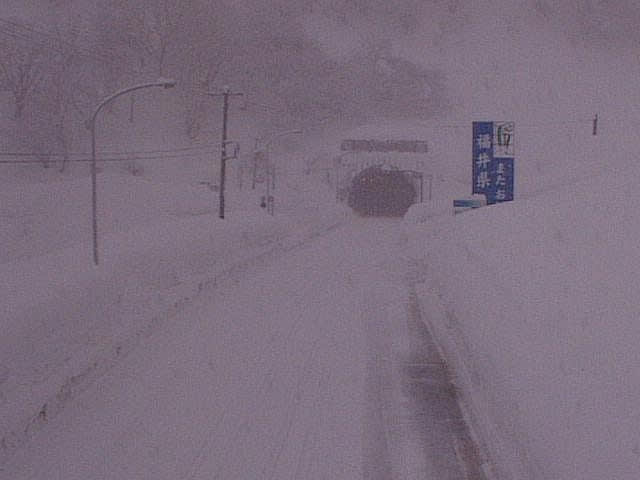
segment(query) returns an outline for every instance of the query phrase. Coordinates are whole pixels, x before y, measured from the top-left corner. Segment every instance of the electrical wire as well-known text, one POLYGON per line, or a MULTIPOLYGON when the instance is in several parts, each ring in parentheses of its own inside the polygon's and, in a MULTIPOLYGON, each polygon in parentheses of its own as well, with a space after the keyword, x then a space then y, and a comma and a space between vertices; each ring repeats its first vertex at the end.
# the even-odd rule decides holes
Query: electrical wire
MULTIPOLYGON (((1 28, 0 29, 0 34, 13 39, 27 42, 31 45, 47 49, 64 55, 70 53, 68 52, 56 47, 49 41, 35 39, 25 34, 18 33, 1 28)), ((93 60, 97 60, 101 62, 114 60, 105 56, 100 56, 84 52, 78 56, 93 60)), ((76 56, 79 51, 83 51, 80 49, 76 49, 76 56)))
POLYGON ((53 33, 44 31, 37 29, 30 25, 18 23, 7 19, 0 18, 0 24, 4 24, 5 28, 0 30, 0 32, 7 34, 12 34, 15 38, 38 42, 59 53, 67 53, 59 48, 53 47, 52 42, 67 46, 71 49, 77 52, 82 52, 83 56, 88 57, 102 61, 111 61, 114 57, 123 60, 126 58, 113 52, 113 57, 100 54, 86 47, 74 44, 61 38, 57 35, 53 33), (42 37, 37 40, 36 37, 42 37), (10 28, 7 31, 6 27, 10 28))
MULTIPOLYGON (((199 146, 181 147, 172 149, 154 150, 128 151, 109 151, 103 152, 103 154, 116 156, 123 155, 139 155, 172 153, 176 153, 188 151, 201 150, 208 149, 219 146, 218 142, 217 143, 203 144, 199 146)), ((89 156, 89 152, 74 152, 62 153, 58 152, 54 153, 30 152, 0 152, 0 156, 10 156, 27 157, 31 156, 40 157, 46 156, 49 157, 72 156, 89 156)))
MULTIPOLYGON (((120 55, 110 50, 111 56, 99 53, 86 47, 82 47, 63 40, 52 34, 39 33, 35 30, 29 31, 29 27, 23 25, 23 30, 17 29, 11 25, 19 25, 1 18, 0 19, 0 35, 34 45, 62 55, 66 55, 70 52, 56 46, 56 44, 67 44, 76 56, 89 60, 96 61, 103 63, 109 63, 115 60, 125 62, 129 60, 126 56, 120 55), (38 34, 45 38, 37 38, 38 34)), ((129 69, 123 69, 123 72, 135 76, 139 76, 140 72, 129 69)))
MULTIPOLYGON (((40 48, 46 49, 51 52, 55 52, 62 55, 66 55, 70 52, 55 47, 51 42, 34 40, 33 38, 7 31, 1 28, 0 29, 0 36, 3 36, 18 40, 22 40, 30 45, 34 45, 40 48)), ((110 63, 117 61, 126 62, 125 57, 120 56, 116 57, 101 56, 93 53, 88 53, 76 47, 75 55, 80 58, 90 61, 104 63, 110 63)), ((132 70, 127 68, 120 70, 126 74, 136 77, 140 76, 141 72, 132 70)))
MULTIPOLYGON (((110 151, 102 152, 102 155, 110 155, 113 157, 105 158, 98 158, 97 161, 113 161, 146 160, 179 158, 182 156, 196 156, 199 154, 208 154, 217 152, 213 148, 219 147, 219 143, 208 143, 195 146, 188 146, 169 149, 130 151, 110 151), (198 149, 202 152, 197 153, 198 149), (123 156, 125 158, 117 158, 123 156)), ((16 159, 0 160, 0 164, 17 164, 42 163, 45 159, 64 157, 70 162, 78 162, 90 161, 88 152, 70 152, 66 153, 58 152, 22 152, 0 151, 0 157, 36 157, 32 160, 24 160, 16 159), (75 156, 82 156, 82 159, 76 159, 68 158, 75 156)), ((519 126, 529 127, 551 125, 591 124, 593 119, 587 120, 572 120, 519 124, 519 126)), ((432 125, 427 127, 435 129, 440 128, 463 128, 467 129, 471 127, 468 123, 464 124, 450 124, 432 125)))
MULTIPOLYGON (((179 159, 186 157, 195 157, 202 156, 206 154, 218 154, 220 151, 215 150, 192 153, 187 153, 171 155, 143 156, 133 156, 121 158, 111 158, 97 157, 95 162, 119 162, 143 160, 156 160, 179 159)), ((0 160, 0 164, 40 164, 52 161, 44 158, 39 160, 0 160)), ((92 162, 92 158, 77 158, 75 159, 67 159, 66 162, 73 163, 85 163, 92 162)), ((44 157, 41 153, 39 156, 44 157)), ((61 162, 65 160, 57 160, 61 162)))
MULTIPOLYGON (((533 122, 514 122, 519 127, 528 127, 573 124, 590 124, 593 122, 593 118, 588 119, 583 119, 561 120, 555 121, 533 122)), ((420 127, 436 129, 456 128, 467 129, 472 127, 472 122, 468 122, 464 123, 441 124, 425 125, 420 125, 420 127)))

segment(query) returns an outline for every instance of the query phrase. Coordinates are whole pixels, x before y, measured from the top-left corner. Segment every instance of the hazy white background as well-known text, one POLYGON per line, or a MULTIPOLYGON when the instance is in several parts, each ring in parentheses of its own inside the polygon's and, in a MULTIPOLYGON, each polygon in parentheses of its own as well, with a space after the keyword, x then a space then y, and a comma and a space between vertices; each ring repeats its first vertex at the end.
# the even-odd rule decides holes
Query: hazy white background
POLYGON ((292 1, 175 2, 71 1, 31 2, 4 0, 0 8, 0 160, 37 160, 33 165, 1 164, 0 218, 3 340, 0 355, 1 455, 12 453, 40 429, 44 403, 54 416, 91 380, 117 361, 116 349, 132 349, 155 315, 173 309, 231 264, 248 260, 260 252, 346 220, 324 175, 341 139, 351 136, 424 139, 432 146, 425 168, 435 179, 433 205, 414 207, 405 220, 411 258, 424 277, 419 292, 426 316, 454 369, 478 435, 501 478, 635 478, 640 468, 640 439, 637 281, 637 203, 638 53, 640 9, 634 2, 459 1, 317 2, 308 7, 292 1), (471 192, 471 122, 475 120, 514 120, 516 127, 516 201, 452 217, 450 199, 471 192), (121 87, 163 75, 178 78, 176 90, 140 92, 104 110, 99 123, 99 152, 140 152, 127 161, 107 164, 99 177, 104 263, 97 269, 90 264, 90 186, 87 163, 61 161, 85 158, 90 144, 84 124, 98 100, 121 87), (304 128, 305 135, 284 137, 274 145, 283 182, 277 193, 277 215, 272 219, 257 207, 260 192, 238 187, 239 167, 248 164, 255 140, 292 128, 304 128), (202 95, 202 91, 219 91, 225 84, 245 95, 230 104, 230 138, 241 142, 241 157, 229 177, 229 222, 215 221, 216 195, 198 182, 216 182, 221 110, 220 100, 202 95), (203 265, 202 258, 225 258, 223 264, 203 265), (599 134, 593 137, 591 119, 599 114, 599 134))

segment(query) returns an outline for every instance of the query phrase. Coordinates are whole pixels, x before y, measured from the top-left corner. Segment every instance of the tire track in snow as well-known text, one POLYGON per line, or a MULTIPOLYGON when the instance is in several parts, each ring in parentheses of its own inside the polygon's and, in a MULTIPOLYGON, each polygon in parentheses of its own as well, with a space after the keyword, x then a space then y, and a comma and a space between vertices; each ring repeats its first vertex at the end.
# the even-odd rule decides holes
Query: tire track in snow
MULTIPOLYGON (((422 455, 420 462, 427 463, 428 449, 443 442, 429 442, 421 435, 447 433, 452 429, 441 417, 426 424, 418 403, 406 399, 434 400, 448 392, 440 387, 425 391, 423 357, 408 355, 424 348, 420 331, 412 331, 406 316, 418 318, 407 299, 407 286, 403 282, 404 266, 397 262, 398 241, 387 242, 386 230, 395 225, 388 223, 381 228, 361 229, 359 224, 334 236, 303 244, 310 248, 249 263, 237 270, 237 276, 206 289, 214 298, 200 302, 198 307, 146 342, 150 359, 137 369, 133 385, 150 369, 162 382, 144 384, 168 396, 175 395, 173 380, 162 367, 152 368, 171 351, 170 358, 185 369, 215 361, 214 373, 193 376, 214 386, 209 388, 183 381, 180 385, 190 391, 202 420, 188 417, 173 419, 164 424, 167 402, 149 415, 143 405, 128 405, 128 392, 118 392, 118 405, 143 427, 137 438, 132 438, 127 426, 118 433, 118 449, 104 453, 123 463, 119 467, 124 477, 137 471, 156 471, 156 478, 218 479, 247 478, 271 480, 335 478, 340 479, 363 478, 377 480, 406 479, 411 472, 400 464, 411 455, 422 455), (164 436, 182 431, 182 458, 174 459, 164 436), (168 458, 140 459, 138 454, 162 446, 168 458)), ((455 445, 435 454, 447 454, 455 464, 455 445)), ((90 451, 76 458, 93 458, 95 447, 90 451)), ((121 371, 110 380, 118 383, 121 371)))
MULTIPOLYGON (((253 413, 245 415, 234 430, 232 437, 226 439, 225 446, 215 469, 214 478, 227 478, 222 475, 227 464, 227 460, 232 457, 233 448, 239 445, 247 444, 247 440, 252 432, 250 425, 258 423, 259 416, 264 413, 264 399, 272 388, 276 374, 281 368, 280 362, 272 361, 269 368, 265 371, 258 368, 250 369, 251 375, 246 378, 241 387, 236 389, 224 406, 218 420, 210 431, 208 441, 203 445, 201 452, 195 460, 195 466, 189 478, 190 480, 197 478, 206 456, 211 449, 211 442, 216 433, 220 430, 226 419, 230 418, 237 409, 238 404, 249 399, 249 405, 244 408, 253 413)), ((274 335, 269 342, 265 342, 254 357, 261 359, 272 359, 267 352, 283 352, 282 347, 293 344, 292 340, 300 330, 303 325, 304 318, 299 317, 287 328, 288 332, 284 338, 274 335)), ((202 474, 202 478, 208 478, 202 474)))
POLYGON ((312 382, 314 377, 311 374, 311 370, 314 365, 314 359, 317 355, 317 351, 319 340, 317 338, 306 360, 305 365, 302 371, 298 373, 298 377, 296 387, 287 409, 289 413, 289 417, 286 423, 286 429, 284 424, 278 434, 280 440, 276 455, 270 468, 271 472, 268 476, 263 476, 270 480, 274 480, 279 462, 290 438, 290 434, 294 423, 297 419, 302 401, 303 391, 302 386, 312 382))
MULTIPOLYGON (((393 472, 388 434, 385 424, 385 406, 388 402, 386 398, 387 394, 386 387, 391 382, 390 371, 385 367, 384 358, 386 349, 384 343, 385 336, 379 331, 380 322, 384 320, 384 305, 362 301, 361 314, 369 349, 367 363, 367 378, 366 383, 367 399, 363 433, 363 477, 372 480, 389 480, 393 478, 393 472)), ((377 298, 376 294, 371 294, 371 298, 377 298)))
MULTIPOLYGON (((270 367, 265 371, 258 366, 229 400, 224 408, 224 412, 212 430, 212 436, 225 422, 230 422, 228 413, 237 407, 237 403, 243 399, 252 399, 245 409, 247 413, 237 428, 235 428, 231 438, 227 438, 215 470, 214 478, 226 478, 225 473, 230 468, 228 461, 234 451, 242 450, 251 443, 252 437, 255 433, 255 425, 260 425, 264 419, 274 421, 273 412, 268 411, 270 403, 265 401, 274 388, 274 383, 295 380, 298 386, 291 393, 286 412, 296 412, 301 400, 296 398, 306 391, 305 385, 314 383, 314 377, 320 377, 316 382, 319 388, 326 384, 324 369, 316 367, 315 353, 319 348, 318 343, 322 338, 327 344, 324 333, 313 333, 310 338, 317 338, 302 371, 292 362, 283 361, 289 356, 296 357, 288 348, 293 345, 295 351, 304 349, 306 338, 298 339, 299 334, 317 330, 309 327, 315 323, 321 326, 322 322, 311 322, 302 314, 286 327, 281 327, 282 331, 287 331, 286 336, 274 335, 270 342, 265 342, 255 354, 255 358, 263 359, 270 367), (288 370, 290 375, 284 375, 288 370)), ((282 439, 278 448, 282 451, 287 445, 287 437, 296 419, 289 417, 286 430, 281 424, 281 432, 274 437, 277 445, 278 437, 282 439)), ((336 229, 332 228, 315 237, 300 243, 287 251, 303 249, 313 241, 330 233, 336 229)), ((196 460, 197 465, 189 478, 196 478, 209 448, 204 446, 200 458, 196 460)), ((277 453, 270 453, 273 462, 271 477, 278 468, 278 460, 283 454, 277 453)), ((267 460, 261 478, 267 478, 267 460)), ((265 448, 266 455, 273 450, 270 445, 265 448)), ((320 397, 316 392, 313 397, 320 397)), ((247 269, 258 266, 254 264, 247 269)))
MULTIPOLYGON (((384 480, 413 480, 436 477, 440 480, 485 480, 477 448, 473 441, 458 403, 458 397, 453 381, 434 341, 424 323, 412 282, 420 281, 409 260, 401 255, 391 254, 383 264, 374 266, 373 271, 384 271, 375 282, 362 282, 362 316, 369 346, 368 371, 368 411, 365 438, 365 478, 384 480)), ((404 243, 400 236, 397 243, 404 243)), ((367 276, 374 278, 370 271, 367 276)))

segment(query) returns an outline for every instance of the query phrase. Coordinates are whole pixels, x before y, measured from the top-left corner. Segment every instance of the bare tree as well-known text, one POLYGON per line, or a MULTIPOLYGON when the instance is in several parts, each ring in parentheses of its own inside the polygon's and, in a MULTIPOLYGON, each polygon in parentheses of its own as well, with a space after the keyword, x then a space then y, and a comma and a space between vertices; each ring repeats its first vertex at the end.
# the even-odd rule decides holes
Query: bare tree
POLYGON ((182 99, 184 106, 184 119, 185 133, 191 140, 195 140, 200 133, 207 116, 207 112, 209 109, 209 102, 204 93, 210 90, 224 60, 223 58, 208 58, 205 52, 199 51, 193 51, 191 55, 192 58, 181 76, 183 84, 182 93, 182 99))
POLYGON ((107 0, 100 4, 100 15, 96 15, 97 27, 100 33, 96 47, 103 53, 119 59, 120 65, 119 72, 126 71, 126 75, 136 74, 140 75, 151 74, 158 76, 166 75, 167 61, 172 49, 176 47, 176 38, 184 22, 184 18, 190 11, 191 3, 180 0, 107 0))
POLYGON ((188 15, 182 16, 182 26, 174 38, 175 45, 172 63, 181 84, 181 98, 184 109, 184 126, 186 135, 193 140, 197 138, 206 123, 211 106, 211 100, 204 94, 215 88, 214 84, 218 77, 227 70, 228 63, 232 60, 235 51, 231 46, 233 40, 227 27, 232 23, 232 19, 227 16, 219 15, 212 17, 208 13, 212 11, 221 12, 223 8, 213 8, 221 2, 214 0, 192 3, 188 15))
MULTIPOLYGON (((44 166, 48 166, 52 154, 61 159, 63 170, 74 146, 76 135, 88 113, 88 105, 95 104, 97 76, 95 72, 96 59, 90 50, 82 46, 87 40, 79 37, 81 29, 76 29, 68 20, 58 25, 54 19, 47 28, 27 24, 17 20, 4 20, 4 29, 11 39, 0 52, 0 85, 12 93, 15 103, 13 121, 8 127, 15 129, 15 134, 8 137, 8 144, 22 151, 38 154, 44 166)), ((57 12, 53 9, 52 16, 57 12)))
POLYGON ((95 103, 96 92, 90 94, 89 84, 95 80, 85 74, 87 59, 80 54, 79 46, 80 40, 79 35, 75 29, 69 27, 63 30, 58 28, 52 38, 53 54, 46 65, 47 89, 42 91, 43 95, 40 102, 41 108, 49 112, 50 122, 49 128, 52 143, 58 148, 62 157, 61 172, 65 169, 69 157, 69 153, 75 143, 75 138, 89 114, 91 105, 95 103))
POLYGON ((2 89, 10 91, 13 97, 14 103, 13 119, 17 120, 21 117, 29 97, 38 87, 43 77, 41 68, 42 56, 41 50, 37 45, 15 39, 17 40, 5 42, 0 52, 0 85, 2 89))

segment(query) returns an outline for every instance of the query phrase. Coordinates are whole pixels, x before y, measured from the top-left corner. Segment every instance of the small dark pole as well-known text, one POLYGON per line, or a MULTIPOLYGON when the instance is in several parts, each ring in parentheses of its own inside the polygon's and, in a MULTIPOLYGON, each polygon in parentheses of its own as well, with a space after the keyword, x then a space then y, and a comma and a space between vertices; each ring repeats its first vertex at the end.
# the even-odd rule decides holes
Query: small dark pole
POLYGON ((229 92, 229 88, 226 87, 223 94, 223 119, 222 142, 220 173, 219 200, 219 218, 224 219, 225 204, 224 203, 224 192, 226 172, 226 152, 227 130, 228 102, 229 92))
POLYGON ((98 232, 97 209, 97 176, 96 153, 96 146, 95 119, 96 115, 94 114, 93 118, 90 120, 92 151, 91 175, 92 179, 92 229, 93 251, 93 256, 94 264, 98 265, 99 261, 98 244, 98 232))
POLYGON ((593 120, 593 128, 592 133, 595 137, 597 134, 597 129, 598 119, 598 115, 596 114, 593 120))

